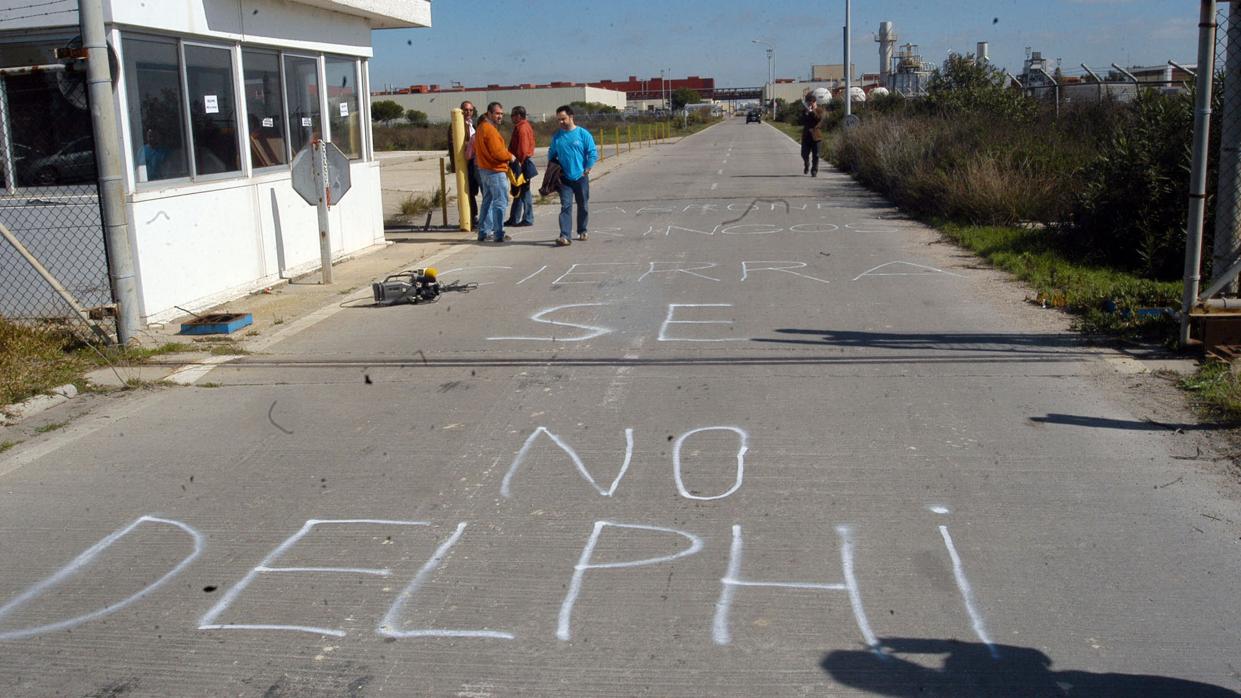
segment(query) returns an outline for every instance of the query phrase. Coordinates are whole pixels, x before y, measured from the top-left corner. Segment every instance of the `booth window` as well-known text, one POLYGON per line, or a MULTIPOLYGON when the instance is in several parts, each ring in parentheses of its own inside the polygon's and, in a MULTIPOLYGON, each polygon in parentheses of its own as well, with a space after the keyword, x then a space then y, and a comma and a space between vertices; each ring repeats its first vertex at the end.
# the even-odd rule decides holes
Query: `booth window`
POLYGON ((319 86, 318 60, 314 58, 284 55, 284 69, 287 98, 289 133, 291 152, 296 153, 316 138, 322 138, 322 124, 319 97, 321 93, 319 86))
POLYGON ((243 89, 248 119, 249 147, 252 165, 256 169, 282 165, 288 162, 285 134, 286 130, 278 55, 273 52, 250 50, 243 50, 244 83, 243 89))
POLYGON ((223 48, 186 44, 184 50, 189 101, 191 134, 194 150, 195 173, 200 176, 240 171, 240 159, 237 126, 237 111, 234 90, 232 51, 223 48))
POLYGON ((138 182, 143 182, 187 177, 189 173, 184 126, 183 100, 177 43, 172 40, 126 37, 123 42, 125 79, 128 85, 128 103, 133 158, 138 182))
POLYGON ((360 159, 362 155, 362 125, 359 106, 358 71, 356 60, 329 56, 325 60, 325 72, 327 84, 328 112, 331 140, 349 159, 360 159))

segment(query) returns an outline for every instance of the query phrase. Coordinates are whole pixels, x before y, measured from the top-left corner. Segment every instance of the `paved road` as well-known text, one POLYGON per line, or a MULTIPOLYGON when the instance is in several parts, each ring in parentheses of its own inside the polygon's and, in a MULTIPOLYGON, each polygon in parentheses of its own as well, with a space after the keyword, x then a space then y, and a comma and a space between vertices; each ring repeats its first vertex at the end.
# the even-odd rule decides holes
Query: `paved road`
POLYGON ((595 181, 591 240, 556 250, 550 207, 510 245, 471 246, 443 261, 444 279, 480 284, 430 306, 343 309, 268 349, 212 371, 206 384, 120 402, 45 454, 0 477, 0 684, 5 695, 858 695, 1232 695, 1241 688, 1238 511, 1234 493, 1207 462, 1185 458, 1183 435, 1143 420, 1150 413, 1112 377, 1125 360, 1083 345, 995 277, 839 174, 802 177, 795 144, 771 128, 731 120, 595 181))

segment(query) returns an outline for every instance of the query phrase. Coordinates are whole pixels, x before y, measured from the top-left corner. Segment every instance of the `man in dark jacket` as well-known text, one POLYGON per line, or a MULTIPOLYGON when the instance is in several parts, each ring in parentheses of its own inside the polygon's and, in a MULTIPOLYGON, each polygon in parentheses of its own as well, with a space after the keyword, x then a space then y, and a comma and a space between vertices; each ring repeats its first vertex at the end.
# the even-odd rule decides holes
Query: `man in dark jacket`
POLYGON ((814 94, 810 93, 805 96, 799 122, 802 128, 801 141, 801 155, 804 166, 803 174, 809 173, 813 177, 817 177, 819 164, 822 135, 821 124, 827 112, 818 105, 814 94))

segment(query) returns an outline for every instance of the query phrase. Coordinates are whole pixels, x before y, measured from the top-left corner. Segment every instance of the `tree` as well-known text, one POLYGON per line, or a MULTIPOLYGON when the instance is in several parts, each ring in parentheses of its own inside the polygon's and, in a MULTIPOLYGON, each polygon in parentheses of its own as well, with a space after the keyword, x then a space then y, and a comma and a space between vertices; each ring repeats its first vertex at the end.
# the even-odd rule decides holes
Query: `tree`
POLYGON ((429 122, 428 117, 426 113, 415 109, 411 109, 405 112, 405 118, 410 125, 417 126, 427 126, 429 122))
POLYGON ((404 113, 404 108, 395 101, 387 100, 373 102, 371 108, 371 116, 373 121, 379 121, 386 124, 391 121, 400 118, 404 113))
POLYGON ((683 109, 686 105, 700 103, 702 100, 697 91, 689 88, 678 88, 671 94, 671 101, 673 109, 683 109))
POLYGON ((935 70, 928 81, 925 104, 932 112, 947 115, 974 113, 1015 122, 1029 122, 1036 114, 1037 104, 1019 91, 1009 90, 1006 86, 1007 80, 1002 71, 988 64, 977 65, 972 54, 952 54, 945 61, 942 68, 935 70))

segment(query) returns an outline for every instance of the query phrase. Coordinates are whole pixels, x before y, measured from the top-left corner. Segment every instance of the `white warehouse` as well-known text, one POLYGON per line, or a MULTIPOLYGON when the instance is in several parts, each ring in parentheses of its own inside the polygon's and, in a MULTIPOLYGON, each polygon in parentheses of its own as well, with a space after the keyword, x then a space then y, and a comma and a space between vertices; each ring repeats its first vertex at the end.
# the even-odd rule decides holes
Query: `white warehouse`
MULTIPOLYGON (((372 55, 372 29, 431 26, 431 1, 427 0, 102 0, 108 41, 115 55, 115 101, 120 120, 127 215, 142 321, 161 322, 182 314, 175 306, 197 311, 320 266, 317 211, 292 190, 290 161, 312 139, 330 140, 349 158, 352 189, 332 211, 334 235, 330 245, 335 259, 384 242, 379 169, 371 147, 368 60, 372 55)), ((9 98, 4 103, 4 186, 11 201, 27 201, 41 188, 88 184, 93 176, 75 178, 52 167, 69 158, 61 154, 81 127, 61 124, 56 113, 37 115, 64 100, 55 94, 56 76, 33 75, 53 96, 33 99, 27 85, 5 74, 9 98)), ((55 63, 58 50, 80 40, 76 0, 24 11, 30 0, 0 0, 0 68, 55 63)))

